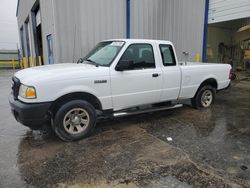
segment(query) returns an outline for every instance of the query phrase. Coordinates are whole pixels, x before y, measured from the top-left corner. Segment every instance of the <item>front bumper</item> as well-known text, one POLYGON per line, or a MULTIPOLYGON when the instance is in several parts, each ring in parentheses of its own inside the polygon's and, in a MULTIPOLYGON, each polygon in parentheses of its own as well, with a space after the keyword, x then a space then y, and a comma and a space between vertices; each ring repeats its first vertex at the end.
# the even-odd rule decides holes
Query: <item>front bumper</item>
POLYGON ((11 108, 12 113, 17 121, 30 128, 35 130, 40 129, 42 129, 43 125, 49 120, 48 112, 51 105, 51 102, 41 103, 33 103, 27 104, 29 103, 24 103, 18 100, 15 100, 12 94, 10 94, 9 99, 9 101, 11 108))

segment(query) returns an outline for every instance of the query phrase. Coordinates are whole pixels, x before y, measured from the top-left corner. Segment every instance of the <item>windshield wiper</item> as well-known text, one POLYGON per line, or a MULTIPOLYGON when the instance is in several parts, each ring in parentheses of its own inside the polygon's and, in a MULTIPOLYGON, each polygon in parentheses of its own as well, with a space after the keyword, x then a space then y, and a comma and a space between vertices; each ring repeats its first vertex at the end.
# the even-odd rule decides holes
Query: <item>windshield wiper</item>
POLYGON ((98 64, 94 61, 90 59, 86 59, 85 61, 91 62, 88 64, 92 64, 96 66, 97 67, 100 65, 98 64))

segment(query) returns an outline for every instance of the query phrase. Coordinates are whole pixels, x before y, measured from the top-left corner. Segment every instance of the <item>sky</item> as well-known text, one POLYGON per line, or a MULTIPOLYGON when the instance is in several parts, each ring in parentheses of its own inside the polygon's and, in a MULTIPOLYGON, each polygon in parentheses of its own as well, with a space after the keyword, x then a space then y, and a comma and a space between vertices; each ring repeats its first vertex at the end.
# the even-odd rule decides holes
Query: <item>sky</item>
POLYGON ((9 50, 13 49, 17 49, 18 38, 18 34, 17 23, 16 14, 17 0, 0 0, 0 49, 5 49, 9 50))

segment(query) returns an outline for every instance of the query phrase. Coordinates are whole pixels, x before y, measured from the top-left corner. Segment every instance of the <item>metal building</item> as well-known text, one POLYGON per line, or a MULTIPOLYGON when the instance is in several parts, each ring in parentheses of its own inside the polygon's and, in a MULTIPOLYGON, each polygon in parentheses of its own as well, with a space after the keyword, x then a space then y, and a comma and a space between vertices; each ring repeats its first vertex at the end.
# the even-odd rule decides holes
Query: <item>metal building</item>
POLYGON ((112 0, 22 0, 18 0, 17 13, 17 17, 20 37, 21 51, 29 66, 42 64, 72 62, 85 55, 96 43, 102 40, 113 38, 136 38, 169 40, 173 42, 176 48, 179 60, 184 60, 182 52, 189 51, 189 60, 193 61, 202 56, 203 48, 204 21, 206 17, 206 4, 209 0, 112 0))

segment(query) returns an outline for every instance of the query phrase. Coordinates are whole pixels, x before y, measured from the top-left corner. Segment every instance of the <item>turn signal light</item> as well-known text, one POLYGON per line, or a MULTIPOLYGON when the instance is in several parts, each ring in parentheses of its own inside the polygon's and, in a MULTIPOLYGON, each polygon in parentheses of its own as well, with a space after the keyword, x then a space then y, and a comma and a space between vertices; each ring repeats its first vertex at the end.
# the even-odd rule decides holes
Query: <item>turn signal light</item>
POLYGON ((29 98, 35 98, 36 97, 36 93, 34 88, 27 88, 26 93, 26 97, 29 98))

